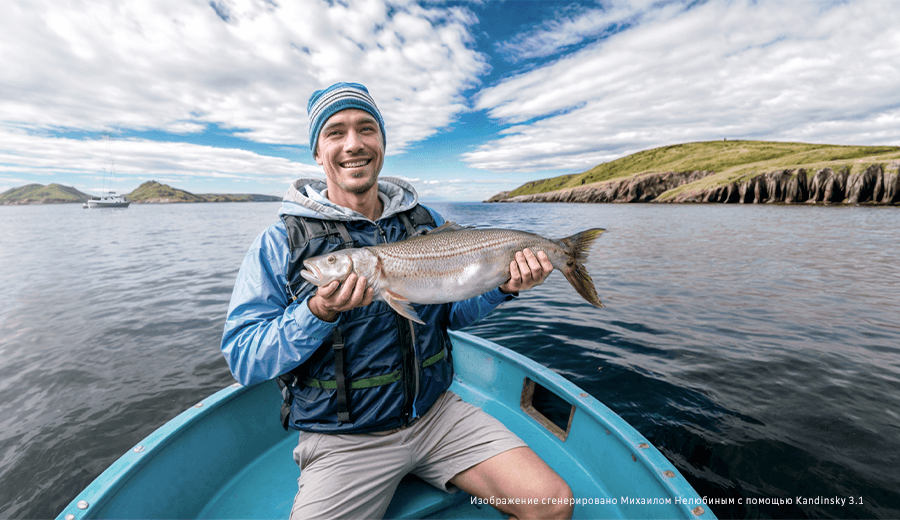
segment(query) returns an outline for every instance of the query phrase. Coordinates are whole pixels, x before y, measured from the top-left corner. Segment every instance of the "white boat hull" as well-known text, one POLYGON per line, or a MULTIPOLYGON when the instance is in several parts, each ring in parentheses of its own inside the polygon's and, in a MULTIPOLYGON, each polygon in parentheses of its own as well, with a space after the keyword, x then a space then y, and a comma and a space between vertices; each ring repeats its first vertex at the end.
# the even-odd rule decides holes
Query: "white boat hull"
POLYGON ((129 206, 130 202, 122 196, 117 195, 113 192, 110 192, 110 195, 99 198, 93 198, 83 203, 83 208, 86 209, 109 208, 126 208, 129 206))

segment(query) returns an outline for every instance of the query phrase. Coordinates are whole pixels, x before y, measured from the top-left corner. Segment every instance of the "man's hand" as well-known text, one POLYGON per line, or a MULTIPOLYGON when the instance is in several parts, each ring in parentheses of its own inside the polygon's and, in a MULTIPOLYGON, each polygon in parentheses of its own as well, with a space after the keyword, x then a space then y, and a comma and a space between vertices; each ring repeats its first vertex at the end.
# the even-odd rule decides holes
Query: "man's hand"
POLYGON ((340 312, 371 304, 373 299, 373 288, 366 288, 366 277, 358 277, 356 273, 351 273, 343 283, 335 281, 318 288, 315 294, 308 301, 308 305, 311 312, 320 319, 327 322, 335 322, 340 312))
POLYGON ((543 283, 553 270, 553 266, 545 253, 541 250, 536 255, 528 248, 516 253, 515 260, 510 263, 510 279, 499 288, 503 293, 514 294, 528 290, 543 283))

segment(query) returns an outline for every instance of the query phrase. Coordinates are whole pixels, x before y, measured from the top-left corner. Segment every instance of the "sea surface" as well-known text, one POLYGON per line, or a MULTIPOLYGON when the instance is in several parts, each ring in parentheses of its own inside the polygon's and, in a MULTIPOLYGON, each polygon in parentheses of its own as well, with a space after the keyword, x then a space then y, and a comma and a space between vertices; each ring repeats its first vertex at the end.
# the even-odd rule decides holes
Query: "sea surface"
MULTIPOLYGON (((468 225, 511 227, 560 238, 592 226, 606 228, 586 263, 606 308, 596 309, 582 301, 558 272, 542 286, 503 306, 468 332, 493 340, 559 372, 610 407, 662 450, 701 495, 724 503, 709 506, 721 518, 900 518, 900 208, 717 205, 606 205, 433 203, 446 218, 468 225)), ((218 347, 233 283, 246 250, 256 236, 277 219, 278 203, 134 205, 124 210, 84 210, 78 205, 0 207, 0 518, 51 518, 112 462, 163 423, 233 381, 218 347)))

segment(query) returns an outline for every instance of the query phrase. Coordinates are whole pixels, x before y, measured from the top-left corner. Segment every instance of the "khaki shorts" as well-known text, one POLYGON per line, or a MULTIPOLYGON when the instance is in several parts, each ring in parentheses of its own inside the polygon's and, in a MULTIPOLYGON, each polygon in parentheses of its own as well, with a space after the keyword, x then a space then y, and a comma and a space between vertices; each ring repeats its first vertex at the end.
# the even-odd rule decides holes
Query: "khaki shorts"
POLYGON ((525 446, 524 442, 498 421, 473 405, 464 402, 454 393, 446 391, 422 418, 407 428, 368 434, 325 434, 301 432, 299 443, 294 452, 294 459, 301 468, 301 476, 298 480, 299 489, 294 501, 291 519, 346 518, 382 518, 401 479, 408 474, 413 474, 432 485, 449 493, 457 491, 448 481, 461 472, 507 450, 525 446))

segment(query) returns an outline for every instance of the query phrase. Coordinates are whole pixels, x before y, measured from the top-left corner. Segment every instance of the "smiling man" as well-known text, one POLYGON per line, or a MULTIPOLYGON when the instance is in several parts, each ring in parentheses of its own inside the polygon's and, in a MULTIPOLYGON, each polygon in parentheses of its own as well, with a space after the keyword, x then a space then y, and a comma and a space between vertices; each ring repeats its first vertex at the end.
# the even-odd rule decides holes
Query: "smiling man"
POLYGON ((291 185, 281 207, 281 220, 262 233, 248 251, 235 284, 221 348, 235 378, 245 386, 278 377, 283 389, 282 424, 301 431, 294 458, 302 470, 291 518, 382 518, 401 478, 413 473, 437 488, 453 493, 458 487, 481 499, 503 498, 501 510, 515 518, 568 518, 572 513, 570 487, 525 444, 499 422, 449 391, 453 376, 448 328, 460 328, 478 321, 515 294, 541 284, 553 269, 546 255, 525 250, 510 265, 511 278, 496 289, 467 301, 415 307, 425 326, 411 322, 374 297, 364 278, 351 274, 342 284, 336 281, 317 289, 300 277, 303 260, 345 247, 360 247, 401 240, 444 223, 441 215, 419 204, 414 188, 400 179, 380 178, 386 144, 383 118, 366 88, 357 83, 340 83, 314 93, 309 101, 310 147, 327 180, 299 179, 291 185))

